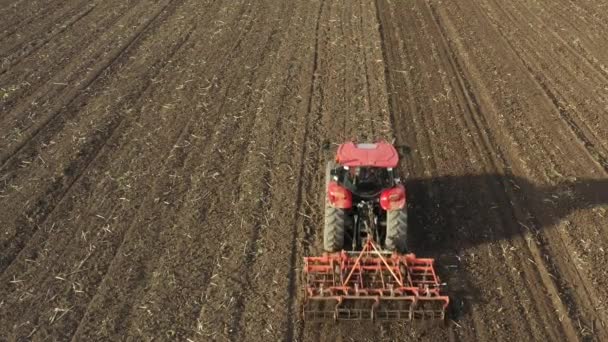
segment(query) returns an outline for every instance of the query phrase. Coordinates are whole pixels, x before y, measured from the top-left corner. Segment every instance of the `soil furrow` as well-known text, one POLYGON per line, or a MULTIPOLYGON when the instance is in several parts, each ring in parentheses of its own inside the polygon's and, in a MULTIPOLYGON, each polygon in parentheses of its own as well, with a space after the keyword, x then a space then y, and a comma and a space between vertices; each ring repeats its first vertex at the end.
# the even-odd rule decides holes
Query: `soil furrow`
POLYGON ((25 138, 18 144, 8 151, 2 151, 4 152, 0 157, 0 169, 4 169, 9 161, 42 131, 42 129, 46 126, 62 113, 61 109, 74 103, 82 92, 89 87, 109 68, 118 60, 126 54, 131 47, 133 47, 142 36, 169 6, 173 2, 169 1, 157 9, 146 23, 128 39, 109 55, 106 59, 95 65, 91 73, 87 75, 83 82, 67 94, 64 101, 56 105, 47 117, 34 125, 32 130, 25 134, 25 138))
POLYGON ((320 0, 288 3, 275 0, 34 1, 0 0, 0 81, 0 340, 369 341, 602 340, 608 339, 608 276, 605 225, 608 209, 608 145, 605 114, 608 107, 607 5, 602 0, 513 2, 491 0, 448 2, 438 0, 341 2, 320 0), (401 153, 400 172, 408 191, 408 249, 419 256, 433 258, 451 301, 446 324, 346 322, 309 323, 302 320, 302 257, 322 253, 325 161, 332 159, 337 145, 346 140, 371 141, 381 139, 395 142, 401 153))
POLYGON ((6 52, 6 56, 0 56, 2 60, 0 67, 0 76, 18 63, 47 44, 51 40, 62 33, 76 23, 87 16, 96 7, 93 5, 89 5, 83 10, 68 19, 65 23, 54 29, 49 33, 40 37, 31 39, 26 46, 18 46, 6 52))
MULTIPOLYGON (((148 282, 144 281, 140 281, 137 289, 132 290, 136 293, 143 291, 145 291, 136 297, 138 298, 131 298, 132 303, 127 311, 130 312, 123 317, 126 321, 130 320, 136 322, 138 321, 138 315, 136 312, 139 307, 135 303, 143 301, 143 298, 147 297, 148 290, 142 287, 148 282)), ((188 136, 210 135, 213 129, 211 127, 211 132, 203 133, 194 128, 188 128, 183 130, 177 142, 172 145, 175 146, 179 146, 183 145, 179 141, 183 140, 188 136)), ((154 273, 153 270, 158 270, 158 264, 162 259, 159 258, 152 260, 145 258, 146 262, 151 268, 148 270, 143 272, 143 274, 147 274, 148 280, 150 274, 154 273)), ((229 126, 223 129, 227 130, 221 134, 217 134, 220 132, 215 132, 214 137, 224 137, 228 132, 232 131, 238 127, 231 127, 229 126)), ((192 150, 191 148, 187 154, 180 154, 179 160, 183 160, 182 164, 188 160, 192 150)), ((219 190, 213 191, 213 187, 206 187, 207 196, 213 196, 214 193, 219 192, 219 190)), ((209 149, 222 144, 218 143, 211 143, 213 144, 206 145, 204 149, 209 149)), ((233 46, 232 51, 236 50, 240 44, 238 39, 233 46)), ((223 61, 225 63, 218 69, 223 70, 225 65, 231 60, 227 59, 223 61)), ((174 174, 178 173, 176 169, 180 169, 178 165, 177 167, 167 168, 167 170, 173 169, 174 174)), ((218 152, 214 152, 215 157, 211 160, 220 160, 218 152)), ((190 122, 194 127, 203 123, 190 122)), ((212 169, 218 169, 218 166, 206 165, 212 169)), ((224 96, 224 106, 229 99, 224 96)), ((143 333, 140 329, 138 333, 133 333, 137 335, 143 333)), ((231 88, 233 85, 229 83, 228 88, 231 88)), ((205 213, 203 212, 199 214, 204 217, 205 213)), ((220 113, 223 111, 221 107, 218 111, 220 113)), ((222 122, 226 119, 229 117, 223 117, 222 122)), ((169 218, 165 216, 164 220, 168 220, 169 218)), ((234 171, 238 171, 238 165, 234 171)), ((133 329, 133 322, 130 329, 133 329)), ((224 124, 220 123, 220 127, 224 124)), ((162 242, 165 239, 161 239, 162 242)))
POLYGON ((26 1, 25 4, 35 8, 21 8, 17 10, 18 5, 22 2, 18 2, 8 6, 0 6, 0 10, 13 11, 12 15, 5 14, 2 18, 8 18, 0 27, 0 40, 4 45, 5 38, 15 35, 21 36, 23 35, 16 32, 23 32, 19 29, 28 28, 36 28, 42 25, 48 25, 53 23, 52 19, 47 22, 45 19, 56 18, 55 12, 62 10, 76 2, 73 1, 69 2, 49 7, 50 6, 40 6, 40 4, 35 1, 26 1))
MULTIPOLYGON (((294 316, 298 313, 297 302, 298 295, 297 286, 299 285, 297 272, 298 258, 309 253, 309 245, 312 245, 314 240, 314 233, 310 229, 304 228, 303 237, 305 243, 300 252, 298 254, 298 249, 299 228, 304 226, 294 222, 291 232, 289 264, 288 282, 287 289, 286 318, 285 324, 286 328, 284 339, 288 341, 292 341, 296 335, 296 329, 294 316)), ((320 30, 323 11, 326 4, 326 0, 321 0, 318 6, 315 23, 313 52, 312 57, 312 67, 309 84, 308 97, 306 105, 306 113, 303 126, 303 138, 300 144, 299 168, 298 170, 297 179, 304 179, 305 166, 305 162, 308 151, 308 142, 311 129, 311 117, 315 116, 313 112, 314 97, 317 92, 318 83, 317 85, 319 66, 319 62, 320 30)), ((295 211, 300 214, 304 199, 303 182, 297 184, 295 195, 295 211)), ((303 327, 301 325, 298 330, 303 331, 303 327)))
MULTIPOLYGON (((572 97, 572 87, 574 86, 582 91, 589 87, 590 81, 594 84, 606 84, 606 78, 603 71, 598 69, 591 63, 587 63, 588 68, 584 68, 585 63, 580 63, 581 58, 585 62, 585 57, 557 34, 551 30, 549 31, 560 46, 565 46, 567 51, 571 52, 577 66, 576 70, 571 70, 572 63, 567 63, 565 58, 561 58, 553 66, 561 66, 563 71, 555 73, 545 72, 547 66, 539 65, 542 55, 537 52, 533 54, 520 48, 521 44, 528 40, 532 46, 543 46, 540 42, 532 40, 534 36, 544 36, 547 30, 533 30, 536 34, 525 40, 519 42, 501 33, 503 39, 511 48, 537 81, 571 130, 576 137, 580 140, 582 145, 589 150, 589 154, 605 169, 606 140, 600 139, 602 133, 601 126, 594 124, 595 128, 587 124, 598 120, 588 113, 589 103, 596 103, 603 98, 605 103, 606 95, 598 94, 582 103, 567 97, 572 97), (588 72, 589 68, 593 69, 600 79, 585 76, 586 79, 576 83, 577 74, 588 72), (567 76, 569 80, 558 80, 567 76), (559 75, 560 77, 550 77, 550 75, 559 75), (598 95, 601 99, 595 99, 598 95), (579 106, 584 108, 577 110, 579 106), (572 103, 576 105, 566 105, 572 103)), ((518 18, 526 13, 517 12, 514 17, 501 6, 496 6, 504 12, 504 17, 509 18, 514 25, 518 26, 518 18)), ((501 32, 508 32, 503 25, 501 32)), ((502 25, 495 21, 493 25, 502 25)))
MULTIPOLYGON (((569 299, 568 294, 569 291, 566 289, 562 288, 561 291, 564 291, 563 295, 565 296, 565 302, 568 303, 569 306, 575 304, 572 302, 572 298, 569 299)), ((547 256, 545 255, 547 255, 546 251, 542 249, 542 245, 540 246, 541 250, 540 254, 547 256)), ((531 217, 533 216, 529 213, 528 213, 523 216, 531 217)), ((548 261, 549 268, 550 268, 554 267, 550 265, 551 261, 548 261)), ((577 316, 576 312, 575 314, 574 312, 574 316, 577 316)))
MULTIPOLYGON (((15 62, 17 59, 23 58, 33 50, 39 47, 47 42, 55 36, 71 26, 92 10, 96 5, 95 3, 91 4, 87 3, 79 3, 73 8, 67 8, 64 12, 57 15, 50 13, 45 13, 44 20, 36 19, 37 25, 41 26, 39 30, 30 26, 30 31, 25 34, 20 33, 14 34, 15 38, 13 40, 9 39, 10 35, 2 40, 2 47, 0 50, 0 59, 2 59, 2 67, 7 63, 15 62)), ((0 74, 4 73, 5 69, 0 69, 0 74)), ((19 31, 17 29, 14 33, 19 31)))
POLYGON ((96 63, 111 51, 117 41, 122 41, 129 30, 140 25, 132 25, 134 20, 140 21, 140 17, 133 17, 134 13, 142 14, 141 4, 129 2, 120 5, 110 2, 106 2, 93 8, 86 21, 77 21, 61 35, 50 41, 36 52, 22 59, 11 68, 12 72, 0 75, 0 84, 7 89, 2 99, 3 114, 0 118, 3 122, 9 122, 18 132, 8 132, 2 131, 3 138, 8 138, 11 143, 21 137, 21 131, 31 126, 40 113, 48 109, 51 103, 61 97, 66 89, 70 89, 72 84, 78 84, 82 82, 81 76, 90 72, 96 63), (107 26, 115 27, 119 38, 113 37, 102 29, 107 26), (24 101, 31 104, 29 110, 19 104, 24 101), (21 115, 16 116, 15 108, 21 108, 21 115), (117 8, 109 14, 109 8, 117 8), (76 45, 83 49, 75 49, 76 45))
MULTIPOLYGON (((4 246, 3 251, 9 251, 8 255, 3 253, 3 259, 0 263, 3 271, 9 267, 12 262, 19 254, 22 249, 27 245, 29 238, 23 240, 21 236, 30 236, 36 232, 38 227, 44 225, 47 217, 61 204, 65 197, 69 194, 71 189, 85 173, 87 169, 104 148, 120 126, 125 116, 113 116, 103 129, 99 130, 97 134, 77 153, 77 159, 73 160, 65 169, 65 173, 68 179, 61 179, 51 186, 46 194, 39 198, 36 206, 33 211, 26 213, 26 217, 35 218, 36 222, 32 225, 24 223, 18 225, 29 226, 33 226, 32 231, 21 230, 19 234, 10 241, 10 245, 4 246)), ((189 35, 186 35, 184 39, 178 41, 166 60, 160 60, 153 64, 151 70, 161 70, 165 66, 161 63, 166 63, 183 45, 188 39, 189 35)), ((133 98, 137 98, 147 90, 152 83, 148 81, 141 90, 133 95, 133 98)), ((17 169, 17 165, 6 168, 9 169, 17 169)), ((49 133, 48 131, 41 131, 45 135, 49 133)), ((4 177, 5 180, 10 181, 10 175, 8 178, 4 177)), ((125 105, 129 98, 124 98, 125 105)), ((118 107, 122 106, 120 102, 116 106, 118 107)))

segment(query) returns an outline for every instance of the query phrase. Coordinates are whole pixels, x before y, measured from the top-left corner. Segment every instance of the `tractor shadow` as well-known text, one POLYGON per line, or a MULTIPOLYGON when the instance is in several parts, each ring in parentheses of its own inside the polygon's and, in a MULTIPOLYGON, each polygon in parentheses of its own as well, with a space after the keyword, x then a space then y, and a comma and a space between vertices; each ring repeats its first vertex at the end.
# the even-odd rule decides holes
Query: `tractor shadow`
MULTIPOLYGON (((537 236, 562 224, 563 220, 579 211, 608 205, 608 179, 578 179, 550 186, 536 185, 523 178, 494 174, 485 175, 451 176, 407 179, 409 224, 409 250, 419 256, 437 258, 439 273, 448 284, 447 293, 452 298, 450 319, 457 320, 471 310, 471 303, 483 301, 483 297, 472 279, 467 279, 466 272, 462 270, 461 259, 478 246, 511 239, 522 235, 528 231, 537 236)), ((584 218, 593 220, 592 216, 597 216, 601 220, 600 216, 586 211, 584 218)), ((600 213, 606 212, 606 208, 601 208, 600 213)))

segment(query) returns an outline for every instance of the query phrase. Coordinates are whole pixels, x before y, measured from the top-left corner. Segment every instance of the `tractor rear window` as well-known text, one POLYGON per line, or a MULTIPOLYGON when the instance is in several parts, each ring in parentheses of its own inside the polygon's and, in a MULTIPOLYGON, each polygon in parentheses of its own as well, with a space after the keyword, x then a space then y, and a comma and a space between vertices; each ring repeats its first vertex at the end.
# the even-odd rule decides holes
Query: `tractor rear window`
POLYGON ((381 191, 392 186, 393 180, 390 172, 386 168, 366 167, 354 167, 349 169, 343 168, 341 180, 343 185, 356 195, 363 196, 374 196, 381 191))

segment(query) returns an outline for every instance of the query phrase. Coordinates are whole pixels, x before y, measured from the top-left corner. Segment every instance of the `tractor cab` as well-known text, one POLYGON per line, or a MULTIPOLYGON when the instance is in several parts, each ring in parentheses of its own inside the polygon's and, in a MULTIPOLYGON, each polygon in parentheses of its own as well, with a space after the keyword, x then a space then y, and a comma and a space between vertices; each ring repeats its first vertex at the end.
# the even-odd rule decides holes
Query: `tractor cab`
POLYGON ((385 142, 356 144, 357 143, 349 142, 341 145, 337 151, 336 160, 339 166, 335 171, 335 178, 338 183, 350 191, 354 195, 362 199, 366 199, 376 197, 385 189, 393 187, 397 180, 394 173, 393 168, 397 166, 399 160, 397 152, 393 146, 385 142))
POLYGON ((362 199, 377 197, 382 191, 395 185, 393 170, 391 169, 372 167, 353 167, 343 166, 337 170, 338 184, 340 184, 353 193, 353 195, 362 199))

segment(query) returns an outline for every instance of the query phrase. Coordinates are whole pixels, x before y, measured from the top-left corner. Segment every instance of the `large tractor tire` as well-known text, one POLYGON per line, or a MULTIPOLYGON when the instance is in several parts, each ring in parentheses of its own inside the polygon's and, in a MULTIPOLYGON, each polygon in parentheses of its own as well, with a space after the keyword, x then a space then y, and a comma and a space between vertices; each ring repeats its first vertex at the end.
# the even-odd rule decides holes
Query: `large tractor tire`
POLYGON ((327 189, 331 179, 331 170, 335 167, 335 163, 333 161, 329 161, 326 166, 325 185, 324 201, 325 205, 324 230, 323 238, 324 246, 324 250, 328 252, 336 252, 342 250, 344 247, 344 243, 346 228, 348 221, 348 214, 346 210, 333 207, 327 200, 327 189))
POLYGON ((407 217, 407 210, 404 206, 404 209, 388 211, 387 216, 386 234, 385 245, 386 249, 392 251, 396 251, 400 253, 405 253, 407 250, 407 232, 408 228, 407 217))
POLYGON ((344 247, 344 240, 347 221, 345 210, 332 207, 332 206, 326 203, 325 214, 324 237, 324 250, 328 252, 336 252, 342 250, 344 247))

